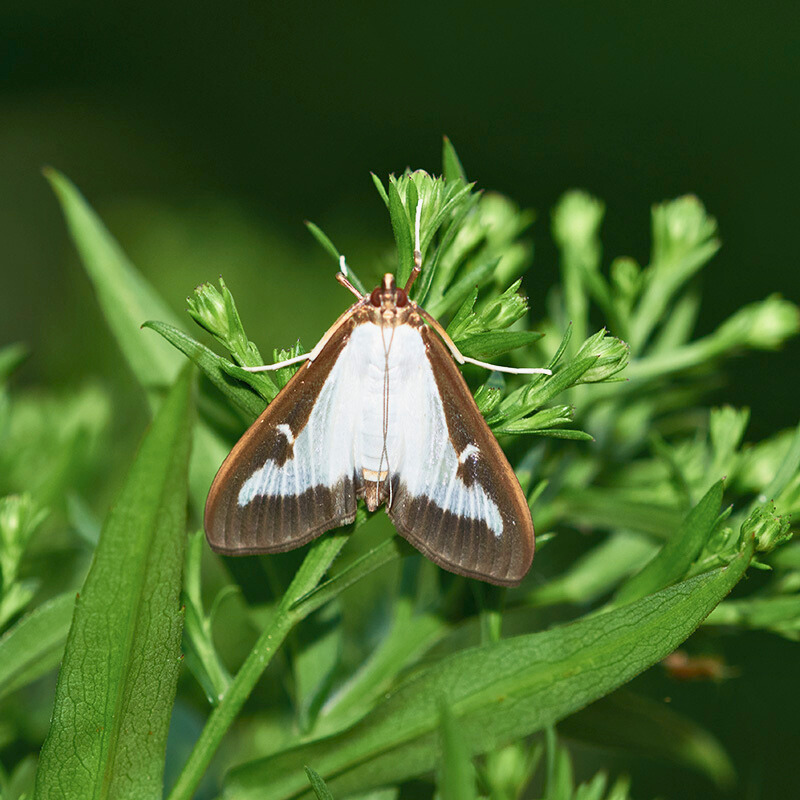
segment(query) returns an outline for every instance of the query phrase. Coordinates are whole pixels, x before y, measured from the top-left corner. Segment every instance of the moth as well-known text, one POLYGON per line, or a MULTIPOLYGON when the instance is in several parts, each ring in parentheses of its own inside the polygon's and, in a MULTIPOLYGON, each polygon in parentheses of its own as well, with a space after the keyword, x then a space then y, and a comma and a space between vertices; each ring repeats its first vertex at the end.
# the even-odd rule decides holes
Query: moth
POLYGON ((216 475, 205 506, 205 532, 213 550, 228 555, 273 553, 298 548, 326 531, 354 521, 359 497, 371 511, 383 504, 397 531, 424 555, 446 570, 497 585, 516 586, 528 571, 534 554, 534 529, 528 504, 511 466, 485 422, 456 363, 471 362, 491 369, 513 372, 550 372, 543 369, 520 370, 488 364, 463 356, 439 323, 408 296, 420 269, 420 203, 416 210, 414 268, 404 288, 398 287, 391 273, 368 295, 363 295, 348 281, 343 258, 337 278, 358 300, 338 319, 309 354, 251 370, 272 369, 307 360, 234 447, 216 475))

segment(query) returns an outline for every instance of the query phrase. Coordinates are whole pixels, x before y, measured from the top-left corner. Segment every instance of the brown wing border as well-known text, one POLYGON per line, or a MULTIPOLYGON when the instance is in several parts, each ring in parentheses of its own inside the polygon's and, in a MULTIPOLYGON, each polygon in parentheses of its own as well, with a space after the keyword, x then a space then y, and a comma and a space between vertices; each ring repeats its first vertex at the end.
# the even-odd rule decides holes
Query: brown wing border
POLYGON ((425 555, 440 566, 452 572, 503 586, 517 586, 529 569, 535 552, 535 532, 528 504, 513 470, 496 439, 487 426, 461 373, 443 342, 430 327, 420 324, 420 331, 442 401, 450 439, 457 453, 474 440, 482 455, 473 476, 497 504, 504 522, 504 536, 510 536, 507 552, 496 549, 492 552, 492 539, 474 545, 478 552, 463 548, 458 552, 475 563, 472 568, 447 558, 443 553, 450 546, 454 557, 458 538, 475 538, 482 532, 476 522, 452 515, 429 502, 424 510, 420 504, 421 498, 404 497, 401 484, 391 509, 386 509, 398 532, 425 555), (436 545, 431 544, 433 530, 436 536, 436 545))

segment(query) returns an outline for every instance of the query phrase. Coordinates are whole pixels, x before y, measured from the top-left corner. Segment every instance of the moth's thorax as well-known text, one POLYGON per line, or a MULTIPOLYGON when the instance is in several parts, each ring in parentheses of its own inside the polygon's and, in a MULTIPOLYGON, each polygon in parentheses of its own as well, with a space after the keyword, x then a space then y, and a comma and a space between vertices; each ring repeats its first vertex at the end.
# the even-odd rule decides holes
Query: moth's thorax
POLYGON ((404 289, 396 287, 394 276, 388 273, 384 276, 381 286, 376 287, 369 296, 365 298, 361 307, 355 314, 359 322, 366 321, 385 327, 392 327, 408 323, 415 324, 421 324, 421 320, 415 303, 409 299, 404 289))

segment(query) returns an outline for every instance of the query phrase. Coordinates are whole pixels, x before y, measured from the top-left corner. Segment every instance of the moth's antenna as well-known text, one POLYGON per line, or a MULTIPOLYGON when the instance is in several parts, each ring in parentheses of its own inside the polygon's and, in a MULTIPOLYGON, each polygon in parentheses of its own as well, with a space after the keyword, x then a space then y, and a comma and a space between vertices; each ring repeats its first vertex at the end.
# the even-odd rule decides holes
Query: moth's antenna
POLYGON ((422 263, 422 259, 420 237, 421 213, 422 209, 422 198, 420 198, 416 207, 415 222, 415 247, 413 255, 414 262, 414 266, 404 289, 407 294, 421 271, 422 263))
POLYGON ((349 280, 349 270, 344 255, 339 255, 339 263, 340 271, 335 275, 338 282, 354 294, 359 300, 363 300, 364 296, 353 285, 349 280))

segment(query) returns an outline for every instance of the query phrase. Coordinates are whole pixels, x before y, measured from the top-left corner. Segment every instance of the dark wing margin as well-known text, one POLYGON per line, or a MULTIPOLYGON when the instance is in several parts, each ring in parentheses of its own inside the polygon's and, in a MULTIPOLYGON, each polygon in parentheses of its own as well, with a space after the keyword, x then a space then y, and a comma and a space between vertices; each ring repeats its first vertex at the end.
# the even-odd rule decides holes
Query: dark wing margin
POLYGON ((335 485, 313 485, 301 492, 256 496, 244 505, 239 505, 239 494, 245 482, 270 460, 280 467, 293 457, 293 442, 308 422, 319 394, 356 324, 352 315, 348 313, 325 334, 328 340, 313 362, 305 363, 242 437, 222 464, 212 484, 205 507, 204 526, 208 541, 213 550, 228 555, 242 555, 282 552, 299 547, 326 531, 354 521, 357 506, 353 476, 346 476, 335 485), (291 432, 291 440, 286 434, 286 425, 291 432))
MULTIPOLYGON (((403 485, 402 474, 393 476, 392 502, 388 513, 399 533, 426 556, 446 570, 501 586, 517 586, 529 570, 534 554, 534 529, 527 502, 514 472, 482 416, 457 366, 441 341, 428 326, 420 329, 442 403, 450 440, 456 453, 462 453, 470 443, 478 447, 480 456, 467 459, 458 466, 458 476, 467 487, 476 481, 500 511, 503 532, 498 537, 482 519, 455 514, 440 507, 424 494, 411 496, 403 485)), ((437 454, 419 454, 420 458, 436 458, 437 454)), ((437 470, 431 469, 430 474, 435 475, 437 470)))

